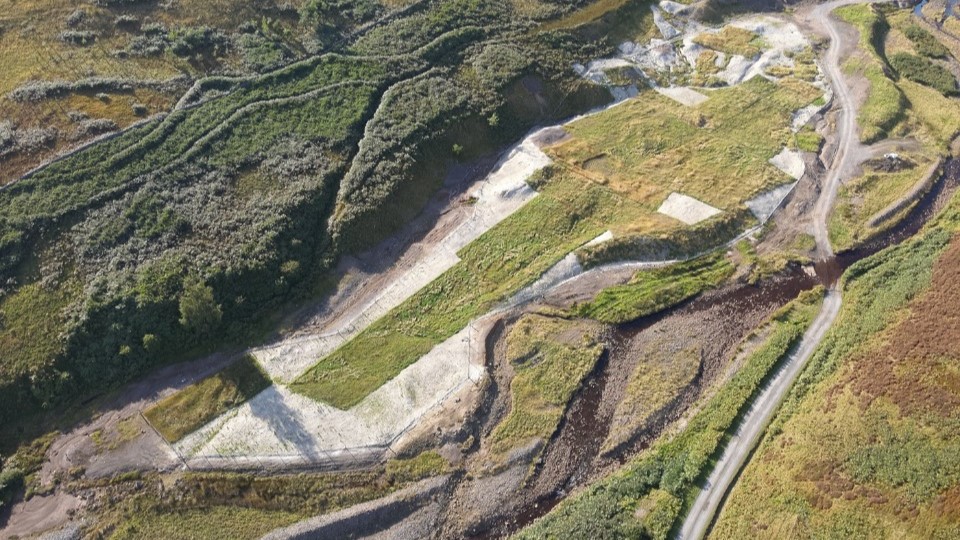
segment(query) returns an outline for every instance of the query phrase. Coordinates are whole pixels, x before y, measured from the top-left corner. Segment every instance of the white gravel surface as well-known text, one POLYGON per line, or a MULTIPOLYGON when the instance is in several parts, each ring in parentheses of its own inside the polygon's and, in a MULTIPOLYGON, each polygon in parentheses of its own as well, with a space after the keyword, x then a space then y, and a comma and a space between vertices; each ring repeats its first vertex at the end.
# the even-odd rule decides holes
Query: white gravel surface
POLYGON ((772 189, 746 202, 746 205, 761 223, 765 223, 781 205, 786 197, 791 193, 797 182, 792 182, 772 189))
POLYGON ((281 385, 273 385, 240 407, 216 419, 176 444, 176 449, 193 466, 204 467, 204 457, 254 459, 264 463, 303 464, 329 460, 347 459, 343 452, 367 449, 383 451, 425 414, 443 403, 445 399, 464 390, 469 391, 485 377, 482 349, 483 338, 478 327, 471 325, 439 345, 351 409, 344 411, 295 393, 281 385))
POLYGON ((784 148, 781 152, 769 160, 770 163, 795 180, 799 180, 803 175, 805 171, 805 164, 803 160, 802 155, 799 151, 784 148))
POLYGON ((658 212, 678 220, 688 225, 693 225, 721 213, 722 211, 692 197, 676 192, 669 195, 659 208, 658 212))
POLYGON ((656 6, 650 6, 652 13, 653 11, 654 22, 664 39, 671 40, 681 35, 681 31, 671 24, 664 16, 662 11, 656 6))
POLYGON ((672 87, 656 87, 655 90, 659 93, 676 101, 683 105, 691 107, 699 105, 708 100, 707 96, 688 87, 678 86, 672 87))

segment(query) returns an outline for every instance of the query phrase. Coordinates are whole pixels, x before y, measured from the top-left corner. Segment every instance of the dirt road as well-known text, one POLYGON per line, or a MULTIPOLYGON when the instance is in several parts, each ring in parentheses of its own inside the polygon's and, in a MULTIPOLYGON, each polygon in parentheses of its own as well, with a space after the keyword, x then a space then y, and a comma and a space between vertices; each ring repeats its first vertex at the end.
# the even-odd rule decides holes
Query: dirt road
MULTIPOLYGON (((733 485, 737 475, 747 461, 751 452, 788 391, 837 317, 841 306, 841 293, 832 283, 820 312, 795 349, 743 417, 734 434, 687 515, 678 537, 682 539, 699 539, 705 536, 725 496, 733 485)), ((859 141, 856 117, 856 104, 843 78, 840 63, 840 52, 843 46, 842 36, 830 14, 836 7, 856 3, 863 3, 864 0, 840 0, 817 6, 811 13, 809 22, 826 31, 832 42, 824 58, 823 68, 833 87, 839 110, 837 125, 837 149, 830 167, 826 173, 821 192, 813 211, 812 219, 818 254, 824 260, 835 256, 829 240, 827 223, 841 179, 852 171, 867 153, 859 141)))

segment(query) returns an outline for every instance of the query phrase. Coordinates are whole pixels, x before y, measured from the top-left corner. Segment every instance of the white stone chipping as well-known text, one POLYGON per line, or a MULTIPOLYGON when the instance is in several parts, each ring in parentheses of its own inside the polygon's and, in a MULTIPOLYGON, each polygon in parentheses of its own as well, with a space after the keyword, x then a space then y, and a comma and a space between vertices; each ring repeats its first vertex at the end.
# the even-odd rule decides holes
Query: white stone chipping
POLYGON ((651 5, 650 8, 653 13, 654 23, 665 39, 671 40, 681 35, 681 32, 669 22, 665 18, 662 11, 657 6, 651 5))
POLYGON ((769 160, 770 163, 795 180, 799 180, 803 175, 805 171, 805 164, 802 155, 799 151, 784 148, 781 152, 769 160))
POLYGON ((658 212, 678 220, 688 225, 693 225, 721 213, 722 211, 708 204, 686 195, 675 192, 669 195, 659 208, 658 212))
POLYGON ((654 87, 655 91, 676 101, 681 104, 689 107, 693 107, 701 104, 709 99, 707 96, 688 87, 680 86, 675 86, 671 87, 654 87))
POLYGON ((252 351, 255 357, 271 377, 280 382, 291 382, 321 358, 332 352, 452 267, 460 260, 456 253, 461 249, 519 209, 538 194, 525 183, 529 176, 550 163, 550 158, 539 149, 533 141, 538 133, 533 133, 509 152, 476 193, 472 194, 476 199, 472 216, 430 249, 430 252, 415 265, 384 287, 382 291, 364 305, 354 310, 353 314, 334 328, 324 328, 317 334, 289 339, 252 351))
POLYGON ((262 460, 280 460, 284 463, 309 463, 336 458, 343 450, 385 449, 426 413, 460 390, 480 382, 485 375, 481 349, 474 344, 482 342, 479 327, 469 326, 439 345, 351 409, 344 411, 295 393, 281 385, 273 385, 233 411, 214 420, 174 445, 180 454, 195 461, 208 457, 256 457, 262 460))
POLYGON ((659 4, 660 9, 671 15, 682 15, 687 14, 690 10, 691 6, 670 0, 662 0, 659 4))
POLYGON ((761 223, 765 223, 781 205, 783 201, 793 190, 798 182, 792 182, 772 189, 749 200, 745 203, 754 215, 761 223))

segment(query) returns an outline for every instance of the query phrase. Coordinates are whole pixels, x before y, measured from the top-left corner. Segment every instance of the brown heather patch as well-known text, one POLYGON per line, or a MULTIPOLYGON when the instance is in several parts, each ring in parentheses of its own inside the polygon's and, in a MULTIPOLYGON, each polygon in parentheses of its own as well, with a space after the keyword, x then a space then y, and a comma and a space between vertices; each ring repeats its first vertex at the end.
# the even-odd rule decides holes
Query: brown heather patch
POLYGON ((960 286, 960 241, 955 239, 936 263, 930 289, 913 303, 910 315, 889 333, 883 346, 862 354, 851 364, 857 366, 834 389, 838 390, 848 385, 855 396, 859 397, 861 410, 865 410, 879 397, 886 397, 900 408, 901 414, 908 416, 931 413, 946 417, 960 410, 960 375, 948 365, 960 358, 957 345, 960 341, 960 286))
POLYGON ((937 516, 953 520, 960 520, 960 486, 954 486, 939 495, 932 506, 932 510, 937 516))

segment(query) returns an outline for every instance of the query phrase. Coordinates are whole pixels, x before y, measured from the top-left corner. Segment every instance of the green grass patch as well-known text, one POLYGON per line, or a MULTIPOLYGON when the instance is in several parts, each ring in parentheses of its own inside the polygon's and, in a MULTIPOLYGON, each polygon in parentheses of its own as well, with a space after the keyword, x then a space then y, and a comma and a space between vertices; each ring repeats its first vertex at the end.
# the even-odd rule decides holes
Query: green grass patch
POLYGON ((659 269, 638 272, 628 284, 605 289, 598 294, 594 300, 574 308, 577 315, 594 319, 605 323, 616 324, 631 321, 663 310, 695 296, 720 284, 734 273, 734 265, 720 253, 659 269))
POLYGON ((893 68, 902 76, 912 81, 934 88, 945 96, 951 96, 957 94, 957 81, 951 72, 945 68, 923 57, 901 52, 891 55, 889 61, 893 68))
POLYGON ((746 29, 727 25, 717 32, 705 32, 694 37, 693 42, 701 46, 731 55, 740 55, 748 58, 752 58, 760 54, 763 45, 762 38, 758 35, 746 29))
POLYGON ((806 152, 811 152, 818 153, 825 139, 818 133, 810 127, 805 127, 795 134, 793 144, 796 149, 806 152))
POLYGON ((867 98, 858 115, 858 120, 861 130, 861 140, 865 143, 872 143, 887 137, 899 123, 904 120, 908 103, 904 95, 897 85, 885 75, 880 65, 871 65, 865 69, 864 74, 870 84, 870 89, 867 98))
POLYGON ((568 175, 560 174, 541 187, 541 195, 459 252, 460 262, 332 354, 322 359, 292 384, 291 389, 314 399, 345 409, 354 405, 434 347, 466 326, 470 320, 484 313, 536 279, 567 254, 604 231, 611 224, 635 219, 641 212, 637 205, 600 187, 568 175))
POLYGON ((838 201, 829 218, 828 226, 831 242, 837 250, 842 250, 854 247, 868 240, 881 230, 868 227, 867 223, 872 217, 907 193, 921 178, 927 171, 933 162, 933 157, 920 154, 906 156, 915 162, 912 167, 897 172, 888 172, 867 169, 862 176, 848 180, 838 191, 838 201))
POLYGON ((792 140, 791 121, 794 112, 821 96, 821 91, 806 83, 790 77, 774 83, 760 76, 739 85, 710 91, 708 100, 696 107, 686 107, 651 90, 614 109, 579 120, 566 128, 573 138, 551 148, 549 152, 560 162, 568 165, 586 177, 655 210, 672 191, 681 192, 724 210, 735 210, 745 199, 789 181, 789 177, 767 162, 792 140), (606 167, 595 166, 601 159, 606 167))
POLYGON ((548 440, 556 429, 566 409, 567 404, 584 379, 593 369, 603 350, 602 346, 592 340, 596 337, 588 333, 574 331, 575 338, 560 339, 578 322, 551 318, 540 315, 527 315, 518 321, 507 338, 507 356, 516 373, 511 383, 511 407, 509 415, 495 428, 489 438, 492 452, 503 455, 514 449, 521 448, 537 439, 548 440))
POLYGON ((798 341, 817 313, 822 295, 822 289, 805 293, 776 313, 769 322, 774 326, 764 343, 748 356, 743 366, 726 385, 717 392, 689 422, 683 432, 671 439, 661 439, 649 450, 614 474, 564 501, 552 512, 518 534, 521 539, 570 537, 585 538, 633 538, 642 537, 665 538, 681 513, 682 503, 695 489, 695 482, 705 471, 713 456, 722 449, 723 442, 770 372, 798 341))
POLYGON ((905 119, 908 102, 896 84, 885 74, 884 69, 887 61, 884 52, 884 41, 890 26, 883 14, 869 5, 849 5, 837 9, 833 12, 840 18, 856 27, 860 33, 860 47, 867 55, 866 63, 848 63, 848 67, 860 70, 870 83, 870 88, 867 98, 858 115, 862 142, 871 143, 886 137, 905 119))
POLYGON ((246 355, 218 373, 202 380, 162 400, 148 410, 143 414, 168 442, 175 442, 209 422, 224 412, 245 402, 269 386, 271 382, 252 356, 246 355))

